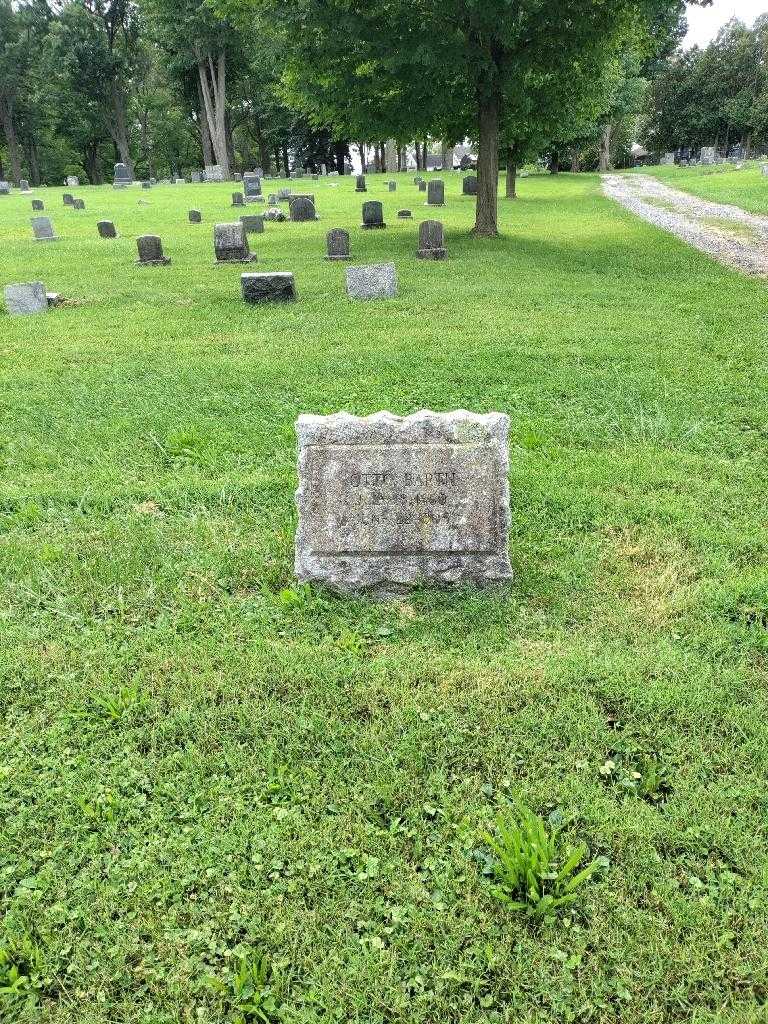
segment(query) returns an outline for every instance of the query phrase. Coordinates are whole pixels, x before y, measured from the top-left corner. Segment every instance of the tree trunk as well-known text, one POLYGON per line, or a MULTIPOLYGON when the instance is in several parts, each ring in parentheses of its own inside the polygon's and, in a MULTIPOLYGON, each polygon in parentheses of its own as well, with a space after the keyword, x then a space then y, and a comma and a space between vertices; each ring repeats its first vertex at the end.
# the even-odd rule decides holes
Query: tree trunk
POLYGON ((118 80, 114 78, 111 83, 112 107, 112 122, 110 126, 110 133, 117 149, 120 161, 126 165, 132 177, 133 174, 133 163, 131 159, 128 133, 125 95, 118 80))
POLYGON ((581 169, 581 157, 580 153, 578 149, 574 148, 571 153, 571 173, 580 173, 581 169))
POLYGON ((478 95, 478 145, 476 218, 473 234, 477 237, 494 237, 498 235, 497 214, 499 161, 498 149, 499 145, 500 95, 494 88, 490 93, 478 95))
POLYGON ((267 141, 262 131, 260 118, 256 117, 254 131, 257 147, 259 151, 259 162, 265 176, 271 174, 271 159, 267 141))
POLYGON ((752 147, 752 134, 748 132, 745 139, 744 144, 744 158, 746 161, 750 160, 752 147))
POLYGON ((559 152, 553 151, 550 157, 549 168, 550 173, 554 175, 559 173, 560 169, 560 157, 559 152))
POLYGON ((28 159, 31 184, 34 186, 40 186, 41 180, 37 145, 35 140, 31 139, 29 143, 28 152, 28 159))
POLYGON ((448 155, 448 147, 446 141, 442 139, 441 144, 441 162, 442 168, 444 171, 447 167, 448 155))
POLYGON ((0 97, 0 120, 6 140, 10 165, 10 177, 17 186, 22 176, 21 159, 21 154, 15 130, 13 105, 8 99, 0 97))
POLYGON ((236 166, 234 140, 230 114, 227 109, 225 116, 225 122, 226 142, 230 173, 234 173, 236 166))
POLYGON ((359 151, 361 163, 361 173, 366 175, 367 169, 365 146, 364 142, 359 142, 357 143, 359 151))
POLYGON ((334 155, 335 167, 339 176, 343 176, 346 170, 345 159, 348 149, 348 142, 339 142, 334 144, 334 155))
POLYGON ((509 144, 506 155, 507 160, 506 181, 506 198, 515 199, 516 195, 517 163, 517 150, 515 146, 509 144))
POLYGON ((600 137, 599 162, 599 171, 606 172, 612 169, 611 151, 612 133, 612 126, 607 123, 604 127, 600 137))
POLYGON ((215 161, 220 167, 225 180, 230 177, 230 166, 227 139, 226 104, 226 56, 222 51, 215 60, 212 55, 198 55, 198 74, 215 161))
POLYGON ((288 147, 287 142, 283 142, 281 148, 282 158, 284 169, 285 177, 290 177, 290 165, 288 147))
POLYGON ((197 79, 198 103, 198 116, 197 120, 200 134, 200 139, 203 158, 203 166, 209 166, 214 164, 214 158, 210 130, 206 111, 202 85, 199 73, 197 79))

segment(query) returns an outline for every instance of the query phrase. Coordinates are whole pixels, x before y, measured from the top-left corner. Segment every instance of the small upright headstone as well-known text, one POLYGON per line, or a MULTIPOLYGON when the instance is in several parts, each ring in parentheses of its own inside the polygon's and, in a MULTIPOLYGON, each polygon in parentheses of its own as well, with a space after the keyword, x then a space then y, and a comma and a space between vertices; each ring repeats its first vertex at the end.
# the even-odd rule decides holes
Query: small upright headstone
POLYGON ((760 165, 760 167, 762 176, 768 176, 768 164, 764 163, 760 165))
POLYGON ((51 221, 48 217, 33 217, 31 221, 34 237, 36 241, 46 241, 57 240, 51 221))
POLYGON ((256 255, 250 252, 246 231, 242 223, 238 222, 216 224, 214 230, 214 243, 216 259, 218 263, 229 262, 251 262, 256 260, 256 255))
POLYGON ((346 272, 346 291, 350 299, 363 299, 394 298, 397 294, 397 279, 395 266, 391 263, 353 267, 348 268, 346 272))
POLYGON ((440 179, 434 179, 429 181, 428 186, 428 192, 427 205, 432 206, 441 206, 445 205, 444 192, 444 182, 440 179))
POLYGON ((152 188, 152 183, 148 180, 144 180, 141 182, 141 186, 143 190, 148 190, 152 188))
POLYGON ((423 192, 427 191, 427 182, 424 180, 419 180, 417 183, 419 192, 423 192))
POLYGON ((221 166, 215 164, 213 165, 206 165, 204 174, 206 182, 223 182, 224 178, 221 166))
POLYGON ((39 199, 32 199, 32 207, 33 211, 43 211, 45 207, 43 201, 39 199))
POLYGON ((2 180, 0 183, 0 196, 7 196, 11 194, 11 186, 9 182, 2 180))
POLYGON ((114 187, 118 188, 130 185, 132 181, 130 171, 125 163, 117 163, 114 167, 114 187))
POLYGON ((331 261, 345 261, 351 259, 350 250, 350 237, 348 231, 340 228, 335 228, 328 232, 326 236, 326 244, 327 252, 325 259, 331 261))
POLYGON ((378 201, 369 201, 364 203, 362 208, 363 220, 361 227, 364 229, 381 229, 386 227, 383 217, 383 210, 382 203, 378 201))
POLYGON ((194 171, 191 175, 191 181, 196 184, 201 183, 202 179, 202 174, 198 171, 194 171))
POLYGON ((70 175, 66 177, 66 183, 67 187, 74 188, 79 187, 80 182, 78 177, 74 175, 70 175))
POLYGON ((5 286, 4 292, 5 302, 8 312, 12 316, 19 316, 30 315, 47 311, 49 305, 44 284, 40 282, 13 284, 5 286))
POLYGON ((29 181, 25 179, 21 179, 19 182, 19 188, 22 193, 25 193, 30 191, 29 181))
POLYGON ((463 195, 472 196, 476 196, 478 189, 478 181, 476 176, 468 176, 463 179, 462 188, 463 195))
POLYGON ((232 207, 244 207, 244 198, 243 194, 239 192, 234 192, 236 193, 232 193, 232 207))
POLYGON ((63 197, 63 205, 66 206, 73 207, 74 203, 74 198, 70 193, 64 193, 62 199, 63 197))
POLYGON ((188 214, 188 218, 190 223, 198 224, 202 222, 202 216, 200 211, 196 210, 190 210, 188 214))
POLYGON ((164 256, 162 242, 159 236, 153 235, 145 235, 137 238, 137 244, 139 256, 137 263, 141 266, 165 266, 170 264, 170 259, 164 256))
POLYGON ((661 160, 661 165, 675 165, 675 152, 668 152, 664 154, 661 160))
POLYGON ((78 210, 85 210, 85 202, 82 198, 75 197, 73 201, 73 209, 78 210))
POLYGON ((252 304, 267 302, 284 302, 295 301, 297 297, 295 288, 294 275, 288 272, 272 272, 270 273, 246 273, 241 276, 242 295, 245 302, 252 304))
POLYGON ((716 152, 715 147, 702 147, 701 152, 701 165, 713 165, 716 161, 716 152))
POLYGON ((231 179, 237 182, 241 182, 243 178, 242 174, 239 172, 234 172, 231 179))
POLYGON ((405 209, 398 211, 397 217, 400 219, 411 219, 412 215, 411 210, 405 209))
POLYGON ((278 222, 283 222, 287 219, 285 214, 279 207, 273 206, 266 210, 264 217, 265 221, 278 222))
POLYGON ((355 191, 359 193, 362 192, 366 192, 367 188, 365 175, 360 175, 356 176, 356 184, 355 191))
POLYGON ((104 220, 97 223, 98 232, 100 237, 106 239, 113 239, 117 237, 117 234, 115 226, 113 222, 104 220))
POLYGON ((278 190, 277 199, 279 201, 286 201, 291 197, 292 193, 292 189, 288 188, 282 188, 278 190))
POLYGON ((419 247, 417 253, 419 259, 440 260, 445 259, 447 252, 445 247, 443 223, 433 220, 428 220, 421 223, 419 227, 419 247))
POLYGON ((389 181, 388 184, 388 191, 391 193, 395 192, 397 188, 397 184, 396 181, 389 181))
POLYGON ((245 198, 246 202, 253 201, 261 197, 262 190, 260 178, 254 173, 248 172, 243 175, 243 182, 245 198))
POLYGON ((279 201, 279 198, 277 194, 269 194, 267 200, 268 206, 276 206, 279 201))
POLYGON ((485 415, 462 411, 439 413, 424 410, 404 418, 385 412, 361 418, 344 413, 328 416, 302 415, 298 419, 299 485, 296 496, 299 520, 296 538, 295 571, 299 581, 324 584, 341 592, 369 591, 380 596, 393 596, 417 585, 485 585, 506 582, 513 578, 508 551, 509 516, 508 449, 509 417, 496 412, 485 415))
POLYGON ((292 222, 298 222, 313 221, 318 219, 316 213, 313 201, 307 196, 294 196, 289 202, 289 208, 290 218, 292 222))
POLYGON ((240 220, 247 234, 260 233, 264 233, 264 219, 263 215, 241 215, 240 220))

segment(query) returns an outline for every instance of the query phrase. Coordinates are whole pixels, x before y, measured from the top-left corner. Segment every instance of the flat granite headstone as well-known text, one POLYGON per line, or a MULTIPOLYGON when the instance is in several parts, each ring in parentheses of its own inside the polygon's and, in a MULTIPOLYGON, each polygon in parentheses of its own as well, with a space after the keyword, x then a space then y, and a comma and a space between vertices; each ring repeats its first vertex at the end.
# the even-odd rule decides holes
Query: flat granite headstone
POLYGON ((106 221, 98 221, 97 226, 98 232, 100 237, 106 239, 113 239, 117 237, 117 234, 115 226, 113 222, 104 220, 106 221))
POLYGON ((37 212, 45 210, 44 202, 38 199, 32 199, 32 210, 37 212))
POLYGON ((345 261, 351 259, 350 250, 350 239, 349 232, 344 229, 336 228, 328 232, 326 236, 326 245, 327 251, 325 259, 331 261, 345 261))
POLYGON ((242 293, 244 301, 251 304, 257 304, 267 302, 284 302, 295 301, 297 297, 293 273, 287 272, 272 272, 268 273, 248 273, 241 275, 241 281, 242 293))
POLYGON ((440 179, 434 179, 428 182, 428 192, 427 205, 434 206, 443 206, 445 203, 444 188, 444 182, 440 179))
POLYGON ((216 261, 220 263, 227 262, 252 262, 256 260, 256 255, 250 252, 246 231, 242 222, 237 222, 216 224, 214 228, 214 242, 216 261))
POLYGON ((263 215, 241 215, 240 220, 244 227, 247 234, 258 233, 264 233, 264 219, 263 215))
POLYGON ((412 211, 405 209, 398 211, 397 216, 400 219, 412 219, 412 211))
POLYGON ((428 220, 421 223, 419 227, 419 247, 416 253, 419 259, 442 260, 446 258, 447 252, 445 245, 443 224, 435 220, 428 220))
POLYGON ((355 192, 366 192, 367 190, 366 179, 364 175, 357 175, 356 178, 356 183, 355 192))
POLYGON ((463 179, 462 188, 463 195, 476 196, 478 189, 478 179, 474 176, 468 176, 463 179))
POLYGON ((4 293, 6 307, 10 316, 19 316, 30 315, 47 311, 48 305, 46 290, 44 284, 40 282, 12 284, 5 286, 4 293))
POLYGON ((139 256, 137 263, 141 266, 166 266, 170 264, 170 259, 164 256, 161 238, 155 235, 145 235, 137 238, 137 244, 139 256))
POLYGON ((394 298, 397 294, 397 278, 395 265, 390 263, 353 267, 346 269, 346 290, 349 298, 363 300, 385 298, 394 298))
POLYGON ((369 591, 382 596, 399 594, 416 585, 495 584, 513 579, 508 550, 509 516, 508 416, 496 412, 484 415, 463 411, 439 413, 424 410, 404 418, 385 412, 362 418, 343 413, 327 416, 303 415, 297 420, 299 484, 296 497, 299 516, 294 569, 300 582, 322 583, 342 593, 369 591))
POLYGON ((307 196, 293 196, 289 202, 290 221, 295 222, 299 222, 314 221, 318 219, 313 201, 307 196))
POLYGON ((374 229, 382 229, 386 227, 383 217, 383 210, 382 203, 378 201, 369 201, 363 204, 362 211, 363 219, 362 228, 367 230, 374 229))
POLYGON ((190 210, 188 213, 188 218, 190 223, 194 223, 198 224, 202 222, 202 216, 200 211, 196 210, 190 210))
POLYGON ((36 241, 46 241, 57 240, 51 220, 47 217, 32 217, 31 221, 34 237, 36 241))

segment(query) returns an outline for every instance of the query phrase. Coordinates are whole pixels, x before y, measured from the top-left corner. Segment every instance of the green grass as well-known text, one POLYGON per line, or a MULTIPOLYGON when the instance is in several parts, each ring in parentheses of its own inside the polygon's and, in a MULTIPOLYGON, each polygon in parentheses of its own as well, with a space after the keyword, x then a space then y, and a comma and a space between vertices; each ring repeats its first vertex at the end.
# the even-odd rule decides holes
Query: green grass
POLYGON ((768 1020, 768 806, 767 331, 766 285, 731 272, 603 199, 596 176, 523 179, 517 202, 501 201, 503 238, 471 241, 472 203, 452 176, 446 190, 447 263, 415 260, 417 223, 397 222, 396 209, 408 205, 420 219, 424 198, 403 174, 394 197, 371 175, 369 198, 383 198, 387 231, 359 232, 360 202, 351 180, 315 182, 320 223, 271 225, 252 241, 262 269, 294 270, 300 301, 292 306, 247 307, 239 301, 239 268, 213 266, 212 222, 230 219, 229 186, 159 187, 148 194, 85 188, 86 212, 62 209, 60 188, 43 192, 61 242, 31 241, 29 198, 0 199, 0 282, 41 279, 70 303, 40 318, 0 319, 0 618, 3 728, 0 734, 0 984, 27 994, 4 996, 3 1023, 168 1024, 269 1020, 379 1024, 616 1022, 627 1024, 754 1024, 768 1020), (511 416, 512 586, 500 592, 420 592, 395 604, 336 598, 293 585, 295 418, 300 411, 408 412, 422 407, 504 411, 511 416), (571 911, 539 925, 496 900, 487 832, 519 800, 562 830, 562 843, 609 863, 583 886, 571 911), (390 303, 350 304, 343 292, 343 268, 322 261, 324 231, 348 226, 357 261, 395 260, 401 295, 390 303), (136 269, 134 235, 161 233, 172 267, 136 269), (94 222, 112 215, 122 238, 100 241, 94 222), (203 209, 202 227, 185 222, 190 206, 203 209))
POLYGON ((650 174, 667 184, 714 202, 732 204, 757 214, 768 215, 768 178, 761 175, 760 164, 768 161, 748 162, 739 171, 730 163, 707 166, 684 167, 664 165, 645 168, 640 172, 650 174))

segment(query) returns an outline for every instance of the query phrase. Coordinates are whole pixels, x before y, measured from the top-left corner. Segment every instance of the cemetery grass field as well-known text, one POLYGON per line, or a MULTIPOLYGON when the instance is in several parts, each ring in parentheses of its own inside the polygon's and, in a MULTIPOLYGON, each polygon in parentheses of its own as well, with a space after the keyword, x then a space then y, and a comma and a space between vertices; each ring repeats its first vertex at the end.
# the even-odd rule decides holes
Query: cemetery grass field
MULTIPOLYGON (((240 266, 214 266, 212 224, 233 219, 230 185, 81 189, 85 212, 62 208, 62 188, 38 190, 61 241, 31 241, 29 196, 0 199, 1 283, 41 279, 69 303, 43 316, 13 319, 0 312, 0 651, 3 726, 0 732, 0 1003, 3 1024, 198 1024, 204 1022, 547 1024, 758 1024, 768 1019, 768 662, 766 285, 728 270, 604 200, 597 175, 522 178, 517 202, 500 199, 502 238, 472 241, 473 205, 454 174, 446 180, 447 262, 416 261, 417 224, 427 213, 410 175, 399 175, 396 195, 371 174, 368 196, 355 195, 353 179, 294 183, 317 197, 319 223, 271 224, 250 239, 261 269, 295 271, 298 303, 249 308, 239 300, 240 266), (511 418, 512 585, 500 591, 420 592, 392 604, 339 598, 293 583, 295 419, 300 412, 406 413, 421 408, 507 412, 511 418), (541 924, 494 899, 487 831, 518 799, 604 860, 570 911, 541 924), (323 262, 324 233, 335 226, 351 229, 354 263, 395 260, 401 292, 394 301, 351 303, 344 294, 344 266, 323 262), (136 234, 160 233, 171 267, 136 268, 136 234), (387 230, 360 232, 362 199, 383 199, 387 230), (100 240, 95 221, 114 218, 120 239, 100 240), (189 208, 202 209, 203 225, 187 224, 189 208), (399 207, 413 209, 414 222, 396 221, 399 207)), ((658 174, 687 188, 696 175, 658 174)))
POLYGON ((760 166, 763 161, 749 161, 739 170, 729 163, 707 166, 682 167, 678 166, 654 166, 643 169, 643 173, 647 173, 671 186, 701 197, 709 201, 735 205, 755 214, 768 215, 768 177, 762 176, 760 166))

